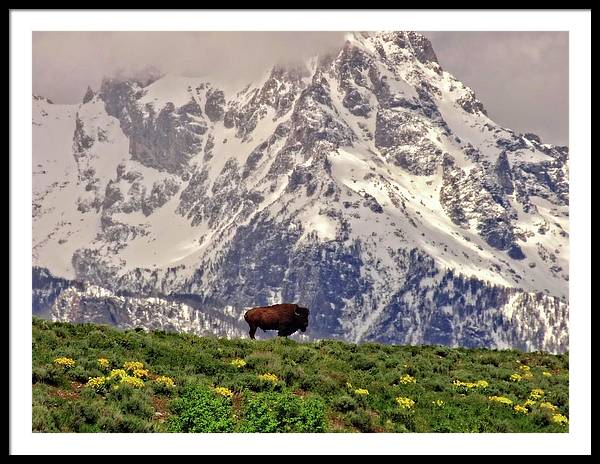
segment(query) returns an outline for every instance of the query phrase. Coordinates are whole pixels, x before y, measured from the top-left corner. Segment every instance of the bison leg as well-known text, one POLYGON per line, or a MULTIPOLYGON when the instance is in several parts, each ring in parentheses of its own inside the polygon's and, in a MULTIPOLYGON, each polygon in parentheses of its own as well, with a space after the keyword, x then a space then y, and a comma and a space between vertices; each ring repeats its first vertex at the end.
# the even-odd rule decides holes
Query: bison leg
POLYGON ((255 325, 250 325, 250 328, 249 335, 251 339, 255 339, 255 335, 257 328, 255 325))
POLYGON ((282 337, 286 337, 292 334, 296 331, 296 329, 286 328, 284 329, 280 329, 278 332, 278 336, 282 337))

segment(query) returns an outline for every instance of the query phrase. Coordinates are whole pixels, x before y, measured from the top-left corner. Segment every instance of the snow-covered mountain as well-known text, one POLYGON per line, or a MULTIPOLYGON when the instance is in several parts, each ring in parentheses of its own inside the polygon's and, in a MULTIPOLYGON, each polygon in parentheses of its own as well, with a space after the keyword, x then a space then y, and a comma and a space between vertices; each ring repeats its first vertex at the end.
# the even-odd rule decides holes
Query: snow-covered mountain
POLYGON ((168 75, 127 80, 105 79, 99 90, 88 89, 80 105, 58 105, 36 95, 33 100, 33 221, 34 313, 60 320, 108 322, 125 327, 138 326, 240 337, 246 330, 242 315, 246 308, 278 302, 298 302, 312 309, 307 337, 417 344, 421 343, 560 351, 568 350, 568 149, 543 143, 535 134, 520 134, 492 122, 474 92, 441 68, 428 39, 414 32, 350 33, 340 53, 317 57, 295 67, 275 67, 241 90, 211 79, 168 75))

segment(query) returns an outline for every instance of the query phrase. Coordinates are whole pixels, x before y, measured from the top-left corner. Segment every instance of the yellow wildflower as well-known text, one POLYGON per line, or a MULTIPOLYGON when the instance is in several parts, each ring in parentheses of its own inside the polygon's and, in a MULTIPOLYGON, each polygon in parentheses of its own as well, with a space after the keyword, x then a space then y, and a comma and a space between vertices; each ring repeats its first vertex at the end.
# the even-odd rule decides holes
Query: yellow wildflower
POLYGON ((550 411, 556 411, 558 408, 554 405, 548 402, 543 402, 539 404, 540 408, 547 409, 550 411))
POLYGON ((561 414, 554 414, 551 419, 552 422, 557 424, 560 425, 566 425, 568 424, 568 420, 567 417, 561 414))
POLYGON ((109 360, 106 358, 98 358, 97 361, 99 366, 104 369, 108 367, 109 367, 109 360))
POLYGON ((490 396, 487 398, 491 401, 503 404, 512 405, 513 401, 508 398, 501 396, 490 396))
POLYGON ((529 411, 528 410, 525 406, 520 405, 516 405, 515 404, 514 409, 516 413, 521 413, 527 415, 529 411))
POLYGON ((141 378, 148 378, 149 376, 149 371, 145 369, 136 369, 133 371, 134 377, 141 378))
POLYGON ((523 379, 531 379, 533 378, 533 374, 530 372, 525 372, 522 376, 523 379))
POLYGON ((235 358, 237 359, 233 359, 230 364, 238 368, 244 367, 247 363, 243 359, 235 358))
POLYGON ((234 396, 234 393, 230 390, 228 388, 222 387, 216 387, 215 390, 216 393, 225 397, 230 398, 234 396))
POLYGON ((161 384, 166 387, 169 388, 174 388, 175 384, 172 378, 165 376, 158 376, 154 381, 159 384, 161 384))
POLYGON ((552 375, 552 373, 547 371, 543 371, 542 374, 543 376, 547 377, 551 377, 552 375))
POLYGON ((453 380, 453 385, 457 387, 463 387, 467 389, 478 388, 486 388, 490 385, 489 384, 488 382, 484 380, 480 380, 475 382, 463 382, 459 380, 453 380))
POLYGON ((406 397, 398 397, 397 396, 396 401, 401 408, 404 409, 410 409, 414 406, 415 402, 411 399, 406 397))
POLYGON ((369 395, 369 391, 366 389, 358 388, 360 389, 355 389, 354 392, 355 394, 363 396, 369 395))
POLYGON ((526 400, 524 403, 525 408, 526 407, 530 407, 535 405, 536 403, 537 402, 530 399, 526 400))
POLYGON ((86 385, 97 390, 101 389, 105 384, 107 378, 103 377, 95 377, 89 379, 86 385))
POLYGON ((121 379, 128 376, 127 372, 125 370, 121 369, 113 369, 109 374, 107 378, 110 380, 114 379, 112 378, 117 378, 121 379))
POLYGON ((473 388, 475 387, 475 383, 469 382, 463 382, 459 380, 454 380, 453 383, 453 385, 458 387, 473 388))
POLYGON ((400 383, 405 384, 403 385, 414 383, 412 384, 416 383, 416 379, 413 377, 407 374, 404 374, 400 379, 400 383))
POLYGON ((517 373, 513 373, 510 377, 511 380, 514 381, 518 382, 519 381, 523 378, 522 377, 521 375, 517 373))
POLYGON ((544 391, 541 389, 533 389, 529 395, 530 399, 538 400, 544 396, 544 391))
POLYGON ((439 400, 432 401, 432 404, 436 406, 441 407, 443 406, 444 402, 443 400, 437 399, 439 400))
POLYGON ((277 383, 279 380, 277 376, 271 373, 264 373, 266 374, 262 374, 258 375, 258 378, 262 380, 274 383, 277 383))
POLYGON ((135 377, 127 376, 121 378, 120 383, 122 383, 130 385, 135 388, 141 388, 145 385, 144 384, 143 380, 140 379, 135 377))
POLYGON ((526 365, 520 365, 519 367, 519 371, 520 370, 524 372, 526 372, 530 371, 530 367, 526 365))
POLYGON ((53 362, 58 365, 69 368, 73 367, 75 365, 75 361, 73 359, 66 357, 57 357, 59 358, 55 358, 53 362))
POLYGON ((123 366, 124 369, 129 371, 133 371, 137 369, 143 369, 144 367, 143 363, 138 361, 128 361, 130 362, 125 362, 123 366))

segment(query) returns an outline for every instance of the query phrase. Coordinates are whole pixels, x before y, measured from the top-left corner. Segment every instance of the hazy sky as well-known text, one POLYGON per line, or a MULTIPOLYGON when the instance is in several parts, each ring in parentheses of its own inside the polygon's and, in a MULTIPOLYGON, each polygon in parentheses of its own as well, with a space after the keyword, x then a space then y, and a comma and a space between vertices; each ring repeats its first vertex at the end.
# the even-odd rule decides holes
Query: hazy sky
POLYGON ((568 32, 424 32, 430 39, 442 67, 474 90, 493 120, 509 128, 522 132, 534 132, 541 136, 544 142, 568 146, 568 112, 569 108, 568 89, 569 62, 568 55, 568 32))
MULTIPOLYGON (((340 47, 344 39, 344 32, 35 32, 33 36, 33 92, 50 98, 59 104, 80 102, 87 86, 97 89, 103 76, 135 72, 148 66, 155 66, 163 71, 197 76, 206 75, 227 79, 241 85, 246 84, 275 62, 307 57, 340 47)), ((568 145, 568 32, 423 32, 430 38, 441 65, 474 90, 486 108, 490 117, 502 125, 521 132, 536 132, 544 142, 568 145)))

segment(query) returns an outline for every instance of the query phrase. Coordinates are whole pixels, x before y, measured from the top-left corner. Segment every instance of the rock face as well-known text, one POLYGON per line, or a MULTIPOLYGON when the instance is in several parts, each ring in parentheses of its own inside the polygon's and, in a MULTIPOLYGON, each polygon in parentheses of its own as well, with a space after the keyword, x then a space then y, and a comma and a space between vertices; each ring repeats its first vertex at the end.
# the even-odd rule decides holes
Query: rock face
POLYGON ((91 87, 88 86, 88 87, 85 94, 83 98, 83 104, 89 103, 93 98, 94 98, 95 94, 91 88, 91 87))
POLYGON ((472 91, 442 69, 427 38, 412 32, 352 33, 339 53, 315 58, 304 66, 273 67, 262 80, 235 92, 225 83, 171 75, 131 80, 105 79, 97 93, 89 89, 81 105, 57 105, 34 96, 33 218, 34 313, 59 320, 104 322, 124 327, 138 326, 240 337, 247 331, 242 314, 249 307, 293 301, 311 309, 309 330, 298 338, 341 338, 355 341, 497 347, 560 352, 568 349, 568 148, 543 144, 535 134, 518 134, 491 121, 472 91))

